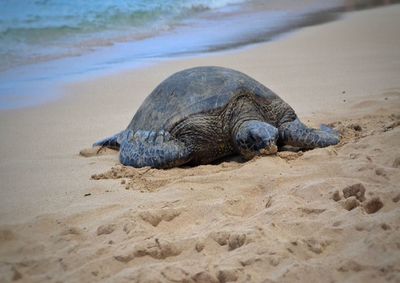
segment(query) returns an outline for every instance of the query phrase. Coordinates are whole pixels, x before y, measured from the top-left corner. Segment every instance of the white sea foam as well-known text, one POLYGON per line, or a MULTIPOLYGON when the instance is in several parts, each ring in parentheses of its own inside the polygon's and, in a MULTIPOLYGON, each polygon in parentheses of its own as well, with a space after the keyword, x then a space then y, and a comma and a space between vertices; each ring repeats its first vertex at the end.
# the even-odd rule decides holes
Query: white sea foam
POLYGON ((20 0, 16 1, 0 0, 0 71, 17 65, 46 60, 83 53, 98 46, 109 45, 122 39, 137 39, 153 35, 172 28, 182 21, 205 11, 221 8, 234 3, 244 2, 244 0, 154 0, 130 0, 100 1, 92 0, 82 1, 60 0, 20 0))
POLYGON ((49 99, 43 95, 55 92, 47 90, 53 84, 135 67, 148 63, 148 59, 155 60, 190 54, 196 54, 241 46, 251 43, 266 41, 277 35, 314 22, 329 20, 326 11, 342 5, 342 0, 309 0, 305 1, 291 0, 125 0, 103 1, 89 0, 85 1, 63 0, 0 0, 0 109, 33 105, 49 99))

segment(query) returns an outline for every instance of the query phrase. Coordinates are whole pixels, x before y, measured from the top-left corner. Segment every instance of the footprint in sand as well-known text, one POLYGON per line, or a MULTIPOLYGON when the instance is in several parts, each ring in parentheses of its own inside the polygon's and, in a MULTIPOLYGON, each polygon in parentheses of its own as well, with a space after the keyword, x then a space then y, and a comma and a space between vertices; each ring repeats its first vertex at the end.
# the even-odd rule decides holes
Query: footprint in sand
POLYGON ((205 245, 204 241, 200 240, 196 243, 195 248, 197 252, 201 252, 205 247, 205 245))
POLYGON ((116 229, 116 225, 114 224, 104 224, 106 225, 102 225, 97 228, 97 234, 98 236, 106 234, 111 234, 116 229))
POLYGON ((361 206, 366 213, 370 214, 378 212, 384 205, 380 197, 374 197, 368 200, 365 198, 366 189, 364 185, 360 183, 357 183, 346 187, 342 190, 344 201, 340 200, 342 199, 339 191, 338 190, 333 193, 331 198, 335 201, 342 202, 342 207, 349 211, 357 207, 361 206))
POLYGON ((132 250, 125 251, 121 254, 114 256, 114 258, 118 261, 126 263, 129 262, 135 258, 143 257, 145 256, 149 256, 155 259, 164 259, 175 256, 179 255, 182 251, 182 250, 177 244, 155 238, 154 240, 146 241, 142 243, 138 243, 132 250))
POLYGON ((359 206, 360 206, 360 202, 358 201, 356 197, 352 196, 348 198, 344 201, 343 205, 343 209, 344 208, 349 211, 350 211, 359 206))
POLYGON ((397 156, 394 160, 392 166, 394 168, 400 168, 400 156, 397 156))
POLYGON ((2 229, 1 231, 0 229, 0 243, 2 243, 13 240, 16 238, 14 234, 11 230, 6 229, 2 229))
POLYGON ((161 221, 163 221, 170 222, 181 214, 181 211, 174 209, 161 209, 159 210, 152 210, 141 212, 139 215, 142 219, 143 220, 149 223, 154 227, 158 226, 161 221))
POLYGON ((211 238, 220 245, 223 246, 228 245, 229 250, 233 250, 238 248, 242 246, 246 243, 246 234, 242 233, 230 233, 226 231, 222 231, 218 232, 212 232, 210 235, 211 238))
POLYGON ((166 279, 169 281, 176 282, 191 282, 189 281, 190 273, 185 270, 179 267, 175 266, 167 266, 161 271, 161 275, 166 279))
POLYGON ((369 214, 375 213, 381 209, 384 205, 380 198, 378 197, 374 197, 366 202, 363 206, 364 210, 369 214))
POLYGON ((365 194, 366 190, 363 184, 359 183, 357 183, 343 189, 343 195, 346 199, 353 196, 359 201, 362 202, 365 200, 365 194))
POLYGON ((378 176, 380 176, 388 179, 386 171, 382 168, 378 168, 375 170, 375 174, 378 176))
POLYGON ((309 250, 316 254, 322 254, 325 249, 325 248, 331 244, 331 240, 319 240, 312 237, 310 238, 302 240, 309 250))
POLYGON ((195 282, 198 283, 219 283, 220 281, 213 275, 206 271, 202 271, 198 273, 194 275, 193 275, 191 279, 195 282))
POLYGON ((219 282, 223 283, 226 282, 234 282, 238 280, 239 276, 243 271, 243 269, 238 268, 235 268, 231 269, 220 269, 217 274, 217 279, 218 277, 219 282))
POLYGON ((400 201, 400 193, 398 194, 394 197, 392 199, 393 202, 396 203, 400 201))

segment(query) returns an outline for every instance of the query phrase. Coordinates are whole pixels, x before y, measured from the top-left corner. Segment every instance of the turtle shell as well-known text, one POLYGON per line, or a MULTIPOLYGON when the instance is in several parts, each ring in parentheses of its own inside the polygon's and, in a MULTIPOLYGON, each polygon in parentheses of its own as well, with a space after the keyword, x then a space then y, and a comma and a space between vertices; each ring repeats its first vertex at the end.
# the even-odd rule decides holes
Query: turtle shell
POLYGON ((248 76, 238 71, 221 67, 197 67, 178 72, 172 75, 159 84, 145 100, 140 107, 134 116, 128 127, 134 131, 141 130, 147 130, 156 131, 165 130, 169 131, 175 124, 193 114, 205 113, 220 109, 227 105, 231 98, 237 94, 241 90, 248 90, 256 96, 263 99, 269 100, 280 99, 277 95, 260 83, 248 76))

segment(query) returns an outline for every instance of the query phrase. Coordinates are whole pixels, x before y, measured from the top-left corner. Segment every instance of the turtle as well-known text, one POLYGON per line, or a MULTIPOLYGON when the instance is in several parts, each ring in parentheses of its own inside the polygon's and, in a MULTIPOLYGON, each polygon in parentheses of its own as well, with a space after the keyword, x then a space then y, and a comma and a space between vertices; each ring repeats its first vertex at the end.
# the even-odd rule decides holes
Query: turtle
POLYGON ((251 77, 239 71, 223 67, 213 66, 205 66, 182 70, 170 76, 159 84, 147 97, 137 111, 126 129, 110 137, 94 143, 94 147, 106 147, 119 150, 119 160, 124 165, 138 168, 146 166, 163 169, 188 165, 208 164, 227 156, 239 154, 247 160, 259 155, 275 154, 280 146, 290 146, 304 150, 334 145, 340 142, 339 134, 333 129, 325 125, 321 125, 320 129, 309 128, 300 121, 292 107, 272 91, 251 77))

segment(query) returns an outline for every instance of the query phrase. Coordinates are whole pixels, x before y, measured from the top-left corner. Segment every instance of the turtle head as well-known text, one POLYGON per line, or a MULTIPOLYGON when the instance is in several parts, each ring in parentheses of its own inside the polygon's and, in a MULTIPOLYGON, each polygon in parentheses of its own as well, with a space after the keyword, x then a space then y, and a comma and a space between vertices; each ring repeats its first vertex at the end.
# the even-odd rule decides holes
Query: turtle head
POLYGON ((264 155, 273 154, 277 152, 277 148, 276 144, 278 137, 278 129, 264 122, 256 120, 254 120, 243 122, 237 130, 235 134, 234 139, 238 152, 247 159, 250 159, 257 155, 264 155))

